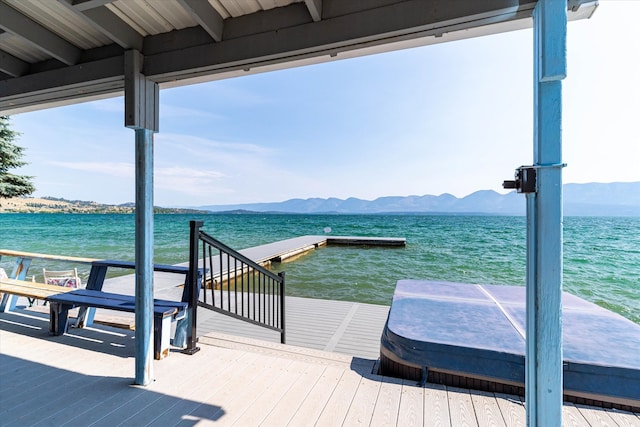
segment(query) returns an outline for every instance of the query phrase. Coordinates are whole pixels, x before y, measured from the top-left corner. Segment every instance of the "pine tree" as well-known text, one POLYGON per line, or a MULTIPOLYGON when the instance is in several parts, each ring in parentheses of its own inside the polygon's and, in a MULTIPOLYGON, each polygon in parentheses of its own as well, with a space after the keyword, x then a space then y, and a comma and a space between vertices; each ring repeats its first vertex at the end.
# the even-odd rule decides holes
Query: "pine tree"
POLYGON ((27 162, 22 161, 24 148, 12 143, 20 133, 9 129, 9 116, 0 116, 0 198, 9 198, 30 195, 36 190, 32 182, 33 177, 29 176, 21 176, 9 173, 9 170, 24 166, 27 162))

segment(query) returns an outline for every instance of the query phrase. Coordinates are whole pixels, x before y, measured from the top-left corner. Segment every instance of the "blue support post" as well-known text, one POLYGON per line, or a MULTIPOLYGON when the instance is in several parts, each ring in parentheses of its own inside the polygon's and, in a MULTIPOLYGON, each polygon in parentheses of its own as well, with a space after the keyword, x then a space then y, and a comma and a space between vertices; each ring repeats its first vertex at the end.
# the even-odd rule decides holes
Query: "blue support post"
POLYGON ((135 338, 135 384, 148 385, 153 379, 152 365, 153 357, 153 303, 153 133, 158 131, 159 113, 159 87, 157 83, 149 80, 142 74, 144 57, 140 52, 133 50, 125 51, 124 60, 125 88, 125 126, 135 130, 136 143, 136 229, 135 256, 136 260, 135 319, 136 325, 135 338))
POLYGON ((533 12, 534 32, 534 167, 536 171, 536 192, 527 194, 527 302, 526 393, 527 425, 532 426, 562 426, 562 406, 563 394, 561 301, 562 287, 562 165, 561 123, 562 113, 562 80, 566 75, 567 0, 539 0, 533 12))
POLYGON ((141 385, 148 385, 153 379, 152 365, 153 355, 153 216, 153 131, 146 129, 135 129, 136 141, 136 209, 135 220, 136 224, 135 233, 136 284, 135 295, 136 302, 135 323, 136 372, 135 383, 141 385))

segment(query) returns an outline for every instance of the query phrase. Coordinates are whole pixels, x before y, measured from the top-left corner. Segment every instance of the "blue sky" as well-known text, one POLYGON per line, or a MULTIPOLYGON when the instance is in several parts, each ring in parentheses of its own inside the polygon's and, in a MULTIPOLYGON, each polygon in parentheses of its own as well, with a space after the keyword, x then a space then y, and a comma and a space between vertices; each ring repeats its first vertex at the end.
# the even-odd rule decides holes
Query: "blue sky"
MULTIPOLYGON (((491 189, 502 192, 501 181, 512 178, 515 167, 532 163, 532 30, 514 32, 195 85, 160 91, 160 132, 155 135, 154 203, 163 206, 191 206, 283 201, 292 198, 327 197, 374 199, 378 197, 450 193, 462 197, 478 190, 491 189)), ((563 174, 566 183, 640 181, 640 145, 637 126, 640 116, 640 2, 603 0, 592 19, 568 23, 568 77, 564 81, 563 159, 568 165, 563 174)), ((17 172, 35 176, 36 196, 51 196, 118 204, 134 200, 134 132, 124 127, 122 97, 12 116, 12 128, 22 133, 18 143, 27 148, 25 159, 31 163, 17 172)))

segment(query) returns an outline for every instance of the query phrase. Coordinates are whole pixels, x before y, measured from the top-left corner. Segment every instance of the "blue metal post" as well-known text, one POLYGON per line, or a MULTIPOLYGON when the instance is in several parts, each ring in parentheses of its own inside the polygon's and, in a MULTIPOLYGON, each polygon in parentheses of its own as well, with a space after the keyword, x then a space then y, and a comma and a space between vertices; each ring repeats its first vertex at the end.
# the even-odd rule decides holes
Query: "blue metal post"
POLYGON ((533 12, 534 32, 534 166, 536 170, 536 192, 527 195, 527 335, 526 362, 526 386, 527 422, 529 426, 562 426, 562 398, 563 394, 561 302, 562 286, 562 162, 561 126, 562 110, 562 80, 566 75, 566 48, 567 0, 539 0, 533 12))
POLYGON ((136 140, 135 154, 136 164, 136 238, 135 247, 136 275, 135 302, 136 306, 135 317, 136 326, 135 337, 135 384, 148 385, 153 379, 152 363, 153 359, 153 239, 153 133, 158 131, 159 113, 159 84, 147 79, 142 73, 144 57, 139 51, 129 50, 124 54, 125 90, 125 126, 135 130, 136 140))
POLYGON ((136 238, 135 255, 136 263, 136 283, 135 296, 136 300, 135 323, 135 338, 136 356, 135 383, 141 385, 148 385, 153 379, 152 365, 153 355, 153 131, 146 129, 135 129, 136 141, 136 212, 135 216, 136 224, 135 232, 136 238))

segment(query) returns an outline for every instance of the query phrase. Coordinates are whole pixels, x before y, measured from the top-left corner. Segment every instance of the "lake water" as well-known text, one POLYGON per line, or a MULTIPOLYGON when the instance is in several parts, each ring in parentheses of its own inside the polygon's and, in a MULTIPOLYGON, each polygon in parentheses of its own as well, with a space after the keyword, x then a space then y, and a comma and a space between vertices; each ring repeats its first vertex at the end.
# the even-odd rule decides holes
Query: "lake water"
MULTIPOLYGON (((155 215, 155 262, 172 264, 188 261, 189 220, 204 220, 203 230, 234 248, 240 249, 303 235, 321 235, 330 227, 332 235, 391 237, 406 237, 408 246, 402 248, 323 247, 293 261, 273 266, 274 271, 286 270, 287 295, 389 304, 397 280, 408 278, 491 284, 525 285, 526 251, 526 222, 524 217, 423 215, 325 215, 257 214, 155 215)), ((564 219, 564 290, 619 313, 640 325, 640 217, 569 217, 564 219)), ((127 260, 134 260, 134 216, 118 214, 1 214, 0 219, 0 248, 64 255, 127 260)), ((37 274, 43 266, 51 268, 59 265, 35 261, 29 273, 37 274)), ((9 272, 12 266, 11 259, 4 257, 0 263, 9 272)), ((89 267, 80 265, 79 269, 86 279, 89 267)))

